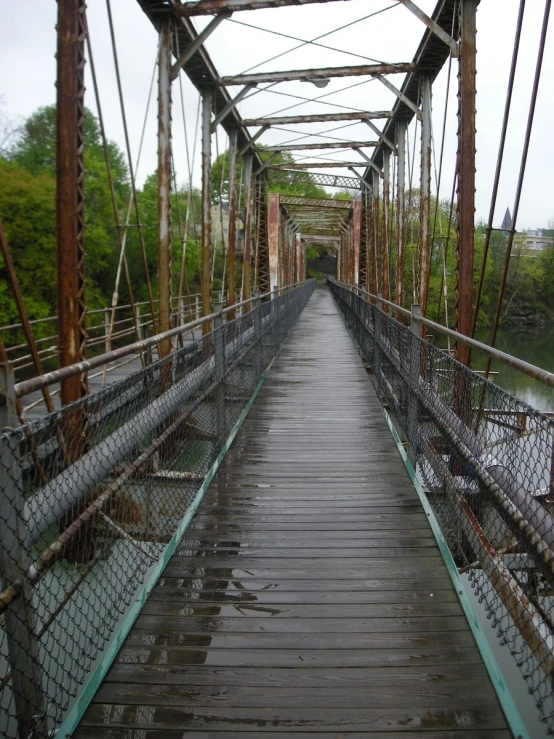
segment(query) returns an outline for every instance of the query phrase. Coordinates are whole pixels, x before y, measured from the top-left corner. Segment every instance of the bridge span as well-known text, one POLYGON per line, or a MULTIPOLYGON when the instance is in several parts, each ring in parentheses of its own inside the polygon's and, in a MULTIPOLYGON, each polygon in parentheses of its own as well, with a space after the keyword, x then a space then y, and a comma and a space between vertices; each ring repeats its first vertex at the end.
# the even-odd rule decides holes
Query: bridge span
POLYGON ((503 739, 511 735, 425 513, 384 418, 379 399, 328 290, 319 287, 290 332, 243 427, 208 490, 196 514, 74 734, 77 739, 160 737, 339 737, 406 736, 415 731, 422 737, 461 736, 503 739))

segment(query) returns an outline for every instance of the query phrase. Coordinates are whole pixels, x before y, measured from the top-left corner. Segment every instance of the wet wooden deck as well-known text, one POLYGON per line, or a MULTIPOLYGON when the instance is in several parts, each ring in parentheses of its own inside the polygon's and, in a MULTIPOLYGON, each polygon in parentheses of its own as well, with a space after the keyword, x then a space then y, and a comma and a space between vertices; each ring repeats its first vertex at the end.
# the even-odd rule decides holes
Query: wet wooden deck
POLYGON ((74 736, 83 739, 234 739, 330 737, 349 739, 384 736, 396 739, 415 733, 419 739, 441 738, 508 739, 511 735, 423 511, 391 437, 372 386, 327 290, 318 289, 290 334, 257 401, 183 541, 145 607, 74 736))

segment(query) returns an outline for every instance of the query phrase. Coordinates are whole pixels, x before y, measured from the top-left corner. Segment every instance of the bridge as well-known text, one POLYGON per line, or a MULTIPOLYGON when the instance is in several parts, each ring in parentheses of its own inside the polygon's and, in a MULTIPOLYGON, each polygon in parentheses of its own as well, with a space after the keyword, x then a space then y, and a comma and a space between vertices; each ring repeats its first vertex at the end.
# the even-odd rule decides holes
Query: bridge
MULTIPOLYGON (((129 155, 130 191, 126 220, 115 196, 93 47, 84 0, 58 0, 57 45, 57 315, 36 317, 28 310, 7 222, 0 229, 4 274, 19 315, 0 332, 0 734, 11 738, 137 739, 299 737, 479 738, 537 737, 554 733, 554 496, 554 423, 551 413, 533 408, 495 384, 492 361, 552 388, 554 375, 496 348, 546 44, 551 0, 545 2, 511 226, 493 226, 526 4, 520 4, 483 249, 477 260, 475 231, 476 37, 479 0, 439 0, 429 13, 410 0, 388 7, 414 22, 422 35, 412 60, 332 66, 220 75, 206 48, 234 21, 249 25, 256 11, 305 19, 322 8, 340 10, 358 0, 138 0, 137 7, 157 33, 157 269, 148 268, 136 175, 129 155), (89 69, 113 199, 118 266, 112 304, 87 311, 84 130, 85 62, 89 69), (325 113, 247 115, 247 99, 296 80, 324 86, 343 77, 360 77, 382 88, 389 107, 325 113), (186 217, 176 230, 175 102, 182 77, 198 97, 201 152, 201 221, 195 229, 191 161, 186 217), (444 233, 439 215, 448 102, 441 139, 432 116, 433 88, 445 68, 457 70, 456 154, 444 233), (492 237, 503 233, 504 266, 489 343, 475 339, 492 237), (135 300, 126 252, 127 233, 134 226, 143 250, 148 300, 135 300), (198 290, 188 282, 186 248, 198 230, 200 263, 198 290), (312 127, 345 122, 376 138, 339 139, 312 127), (213 176, 214 143, 224 131, 227 171, 213 176), (318 255, 333 273, 309 278, 308 261, 318 255), (455 253, 455 296, 448 295, 448 244, 455 253), (297 139, 282 141, 282 128, 299 126, 297 139), (128 302, 120 301, 120 278, 127 279, 128 302), (307 163, 297 151, 320 151, 307 163), (171 263, 180 241, 182 264, 171 263)), ((126 122, 113 11, 107 1, 107 17, 122 115, 126 122)), ((350 52, 291 35, 287 36, 324 54, 350 52)))

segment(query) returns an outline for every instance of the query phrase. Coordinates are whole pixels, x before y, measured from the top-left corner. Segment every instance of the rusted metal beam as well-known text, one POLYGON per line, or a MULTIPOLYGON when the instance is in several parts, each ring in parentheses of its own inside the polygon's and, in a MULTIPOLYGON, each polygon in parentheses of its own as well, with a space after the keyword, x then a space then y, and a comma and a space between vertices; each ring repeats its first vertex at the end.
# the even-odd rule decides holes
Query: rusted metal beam
POLYGON ((297 80, 315 80, 323 78, 331 78, 361 76, 377 76, 389 74, 410 72, 415 70, 415 65, 411 63, 391 63, 387 64, 380 64, 322 68, 316 69, 290 70, 267 73, 255 73, 224 77, 219 80, 221 85, 228 86, 245 85, 251 83, 266 83, 285 82, 297 80))
POLYGON ((453 57, 458 57, 459 53, 459 44, 440 26, 431 18, 424 13, 412 0, 400 0, 400 2, 421 21, 450 48, 453 57))
MULTIPOLYGON (((236 129, 229 135, 229 173, 228 177, 229 199, 228 252, 227 273, 228 281, 228 298, 227 303, 229 307, 236 303, 236 262, 237 208, 236 169, 237 141, 238 132, 236 129)), ((235 312, 233 311, 228 314, 228 320, 234 320, 235 316, 235 312)))
POLYGON ((257 140, 262 136, 264 132, 268 130, 270 126, 268 125, 263 125, 262 128, 253 135, 250 140, 237 154, 237 158, 243 157, 250 149, 257 140))
POLYGON ((375 294, 382 290, 382 273, 380 276, 380 265, 382 269, 382 259, 379 266, 379 223, 380 177, 375 169, 372 173, 373 178, 372 189, 372 231, 371 235, 372 245, 372 265, 373 285, 375 288, 375 294))
POLYGON ((266 294, 271 290, 270 281, 268 245, 267 210, 267 190, 266 186, 265 173, 256 177, 255 195, 256 199, 256 242, 255 265, 255 284, 261 294, 266 294))
MULTIPOLYGON (((162 334, 171 328, 171 259, 172 253, 171 202, 171 30, 169 18, 163 18, 160 23, 160 37, 158 59, 158 220, 158 263, 159 285, 159 330, 162 334)), ((171 350, 171 342, 167 339, 157 347, 161 359, 167 357, 171 350)))
POLYGON ((303 5, 331 2, 338 0, 197 0, 197 2, 192 2, 187 4, 175 5, 177 12, 185 16, 208 15, 220 13, 225 10, 234 11, 240 11, 303 5))
POLYGON ((383 156, 383 197, 382 246, 382 268, 383 276, 382 287, 383 299, 390 300, 390 256, 389 252, 390 246, 390 225, 389 221, 390 215, 390 152, 385 150, 383 156))
POLYGON ((191 59, 194 54, 198 51, 205 41, 224 20, 230 18, 233 13, 230 11, 222 11, 206 26, 183 51, 171 68, 171 79, 175 79, 184 65, 191 59))
POLYGON ((367 191, 371 191, 371 186, 367 183, 363 176, 358 173, 353 167, 349 167, 349 170, 354 174, 361 184, 363 190, 367 191))
MULTIPOLYGON (((205 86, 202 90, 202 148, 201 159, 202 181, 202 264, 201 276, 202 308, 203 316, 210 315, 212 311, 211 248, 211 120, 213 102, 213 89, 205 86)), ((210 333, 211 325, 206 322, 203 326, 203 334, 210 333)))
POLYGON ((235 109, 237 105, 250 91, 256 87, 256 83, 245 85, 241 91, 230 101, 227 104, 217 115, 211 125, 211 130, 213 134, 216 130, 218 125, 231 111, 235 109))
MULTIPOLYGON (((309 175, 309 181, 314 184, 326 187, 356 189, 361 189, 360 181, 361 177, 353 177, 320 172, 314 172, 309 175)), ((273 183, 281 182, 288 183, 301 183, 306 184, 307 180, 307 174, 299 170, 288 170, 268 169, 269 180, 273 183)), ((356 172, 352 168, 351 172, 356 172)))
POLYGON ((377 79, 388 89, 395 94, 397 98, 407 106, 417 117, 421 119, 422 114, 420 110, 415 103, 412 102, 402 91, 397 88, 388 80, 384 77, 377 75, 377 79))
POLYGON ((312 198, 300 196, 288 195, 281 195, 281 204, 285 206, 305 207, 308 208, 338 209, 343 210, 352 208, 354 201, 352 200, 336 200, 329 198, 312 198))
POLYGON ((354 285, 359 286, 360 270, 361 244, 361 235, 362 215, 361 200, 356 200, 353 204, 352 231, 353 235, 354 267, 354 285))
MULTIPOLYGON (((473 327, 473 272, 475 225, 475 202, 476 90, 476 18, 477 0, 462 0, 461 9, 461 50, 459 64, 459 75, 458 196, 457 200, 458 214, 457 222, 458 234, 458 253, 457 266, 458 270, 457 329, 462 334, 471 336, 473 327)), ((469 364, 470 352, 468 346, 458 343, 456 351, 457 359, 464 364, 469 364)))
POLYGON ((269 204, 267 226, 268 240, 269 274, 270 290, 272 291, 279 287, 280 246, 281 226, 279 194, 271 193, 269 196, 269 204))
MULTIPOLYGON (((403 307, 404 301, 404 282, 405 260, 405 180, 406 158, 406 123, 403 121, 398 123, 397 132, 397 224, 396 233, 397 231, 397 253, 396 276, 396 291, 395 295, 396 303, 403 307)), ((402 315, 397 312, 397 320, 402 321, 402 315)))
POLYGON ((379 128, 369 120, 365 119, 364 121, 371 129, 374 133, 376 133, 380 140, 384 143, 395 153, 397 153, 396 147, 392 141, 382 132, 381 132, 379 128))
POLYGON ((348 121, 357 120, 386 119, 393 117, 392 111, 381 111, 363 112, 359 112, 331 114, 287 116, 250 119, 244 119, 242 123, 246 126, 275 126, 280 125, 285 126, 295 124, 348 121))
POLYGON ((319 162, 303 163, 289 162, 291 163, 273 165, 269 166, 269 169, 302 169, 321 168, 325 169, 330 168, 341 168, 360 167, 364 167, 367 165, 362 162, 319 162))
POLYGON ((258 168, 254 174, 255 177, 259 177, 268 168, 273 160, 276 156, 278 152, 274 152, 270 154, 270 155, 262 165, 258 168))
MULTIPOLYGON (((56 166, 57 172, 57 219, 58 315, 59 349, 60 366, 66 366, 83 360, 86 355, 86 313, 84 267, 85 256, 84 235, 85 228, 84 211, 84 86, 85 0, 59 0, 58 7, 56 166)), ((61 401, 64 406, 75 402, 88 391, 84 375, 69 378, 61 385, 61 401)), ((74 429, 77 438, 80 431, 74 429)))
POLYGON ((243 164, 243 179, 244 217, 243 221, 244 225, 244 241, 243 262, 242 285, 242 300, 249 300, 251 293, 250 287, 251 277, 251 256, 252 234, 252 209, 253 205, 252 190, 252 155, 248 154, 244 157, 243 164))
POLYGON ((378 165, 374 163, 372 159, 370 159, 361 149, 357 148, 354 150, 365 160, 366 164, 370 166, 374 171, 378 173, 381 178, 383 176, 382 171, 378 166, 378 165))
POLYGON ((276 151, 274 152, 291 151, 329 149, 353 149, 373 147, 377 147, 380 141, 351 141, 349 142, 330 142, 298 144, 289 144, 277 145, 265 147, 265 151, 276 151))
POLYGON ((424 75, 422 81, 422 102, 421 151, 420 196, 419 260, 419 302, 424 318, 427 314, 428 293, 431 253, 430 202, 431 194, 431 163, 432 141, 431 116, 432 86, 429 75, 424 75))

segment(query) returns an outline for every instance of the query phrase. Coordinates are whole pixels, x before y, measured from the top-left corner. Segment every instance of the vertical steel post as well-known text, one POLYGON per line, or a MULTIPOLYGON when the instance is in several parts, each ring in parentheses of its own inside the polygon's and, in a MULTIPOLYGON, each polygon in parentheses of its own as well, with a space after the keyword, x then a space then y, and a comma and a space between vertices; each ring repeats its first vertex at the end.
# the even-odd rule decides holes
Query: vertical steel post
POLYGON ((256 286, 261 294, 269 293, 271 289, 270 282, 270 271, 268 245, 268 234, 266 185, 265 172, 257 176, 256 187, 256 255, 256 286))
POLYGON ((214 383, 216 383, 216 387, 214 395, 215 413, 215 421, 218 444, 218 453, 221 452, 227 438, 226 419, 226 389, 225 385, 226 365, 226 354, 225 350, 226 338, 226 328, 223 322, 222 311, 222 305, 218 304, 216 307, 217 316, 214 320, 213 345, 214 357, 214 383))
MULTIPOLYGON (((474 242, 475 186, 475 147, 476 125, 475 111, 476 93, 476 14, 477 0, 463 0, 461 6, 461 42, 459 64, 459 85, 458 176, 457 221, 458 231, 457 260, 458 280, 457 303, 457 331, 471 337, 473 325, 473 276, 474 242)), ((456 352, 457 360, 468 366, 470 359, 470 348, 458 341, 456 352)))
POLYGON ((432 146, 431 133, 431 115, 432 85, 430 75, 424 74, 422 81, 422 113, 421 136, 421 162, 420 185, 420 218, 419 241, 419 304, 421 305, 422 315, 426 316, 427 310, 431 249, 430 209, 431 187, 431 150, 432 146))
POLYGON ((379 250, 378 246, 379 238, 379 198, 380 178, 377 172, 373 170, 372 203, 372 290, 373 294, 377 294, 381 287, 382 283, 379 279, 379 258, 378 260, 379 250))
POLYGON ((354 284, 357 288, 360 283, 361 242, 362 218, 362 200, 356 200, 353 204, 353 239, 354 261, 354 284))
POLYGON ((300 233, 296 233, 295 239, 296 241, 296 277, 295 282, 302 282, 305 278, 303 274, 303 265, 302 242, 302 238, 300 233))
POLYGON ((359 275, 359 284, 361 288, 367 291, 369 288, 369 273, 368 269, 369 257, 368 253, 369 241, 369 198, 367 188, 363 187, 361 194, 361 221, 359 275))
MULTIPOLYGON (((236 304, 236 260, 237 222, 237 205, 236 172, 237 143, 238 129, 233 129, 229 135, 229 174, 228 178, 229 186, 229 212, 227 274, 228 280, 228 306, 236 304)), ((235 311, 230 311, 227 317, 229 321, 235 319, 235 311)))
POLYGON ((280 195, 272 192, 269 196, 269 209, 267 226, 268 240, 269 274, 269 280, 271 292, 280 287, 279 281, 280 255, 281 222, 280 211, 280 195))
POLYGON ((374 311, 375 320, 374 325, 373 369, 378 393, 381 388, 382 383, 381 382, 381 342, 382 320, 382 311, 383 305, 382 300, 383 296, 381 290, 377 294, 377 302, 374 311))
MULTIPOLYGON (((211 87, 205 87, 201 89, 202 101, 202 153, 201 157, 202 177, 202 262, 201 281, 202 303, 202 316, 212 314, 212 295, 211 262, 212 253, 211 242, 211 122, 213 103, 213 91, 211 87)), ((203 324, 203 334, 211 332, 211 326, 208 322, 203 324)))
POLYGON ((383 151, 383 221, 382 244, 382 265, 383 277, 382 288, 383 296, 386 300, 390 300, 390 265, 389 248, 390 226, 389 222, 390 216, 390 153, 389 149, 385 147, 383 151))
MULTIPOLYGON (((44 735, 43 717, 44 703, 36 617, 32 603, 32 584, 28 577, 31 561, 31 546, 27 539, 27 526, 24 515, 25 501, 22 477, 22 462, 20 458, 20 439, 14 433, 0 448, 0 569, 2 575, 2 587, 15 586, 19 588, 19 596, 10 603, 5 613, 4 627, 12 676, 12 689, 17 715, 19 739, 44 735)), ((14 429, 20 425, 17 415, 13 367, 8 363, 0 365, 0 428, 14 429)))
MULTIPOLYGON (((243 261, 242 284, 242 300, 247 301, 251 295, 251 262, 252 254, 251 250, 252 244, 252 154, 246 154, 243 160, 243 176, 244 190, 243 194, 244 202, 244 240, 243 261)), ((245 310, 249 311, 249 306, 245 306, 245 310)))
MULTIPOLYGON (((171 328, 171 268, 172 246, 171 209, 171 30, 169 18, 164 17, 160 23, 160 38, 158 60, 158 225, 159 317, 158 331, 165 332, 171 328)), ((160 359, 168 356, 171 350, 171 340, 164 340, 158 347, 160 359)))
POLYGON ((407 388, 408 398, 408 407, 407 411, 408 425, 408 457, 414 469, 417 461, 417 453, 418 445, 417 441, 418 429, 418 406, 417 393, 415 392, 416 386, 419 380, 421 365, 421 353, 420 349, 421 325, 420 319, 422 315, 421 306, 413 303, 412 308, 411 331, 413 335, 411 342, 410 363, 409 381, 411 386, 407 388))
MULTIPOLYGON (((84 233, 85 229, 84 208, 84 50, 86 22, 85 17, 86 6, 84 0, 58 0, 57 47, 57 119, 56 131, 57 205, 57 267, 59 355, 61 367, 81 361, 86 355, 86 313, 84 269, 85 259, 84 233)), ((87 393, 86 375, 65 379, 61 384, 61 401, 63 406, 70 404, 87 393)))
MULTIPOLYGON (((396 291, 395 295, 396 303, 403 307, 404 301, 405 245, 405 175, 406 153, 406 123, 400 120, 397 126, 397 227, 397 253, 396 276, 396 291)), ((400 322, 402 319, 402 314, 398 313, 397 318, 400 322)))

